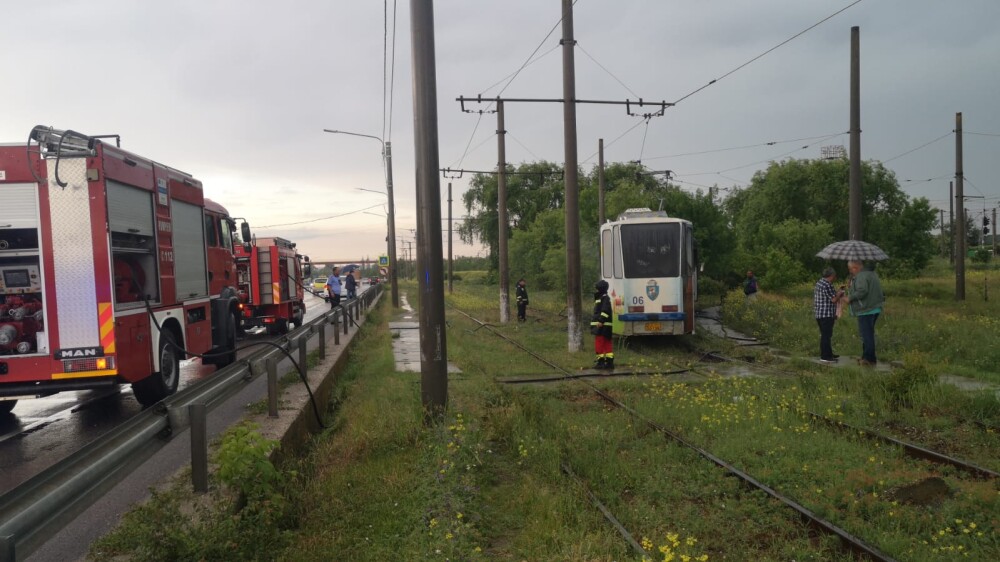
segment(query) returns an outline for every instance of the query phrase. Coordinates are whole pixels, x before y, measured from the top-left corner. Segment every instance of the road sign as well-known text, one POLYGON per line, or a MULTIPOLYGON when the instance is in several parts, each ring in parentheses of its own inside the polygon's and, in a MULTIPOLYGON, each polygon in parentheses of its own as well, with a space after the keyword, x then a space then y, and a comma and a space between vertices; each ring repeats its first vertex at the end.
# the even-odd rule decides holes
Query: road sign
POLYGON ((382 267, 388 267, 389 263, 389 261, 388 256, 384 255, 380 255, 382 256, 379 256, 379 266, 382 267))
POLYGON ((386 267, 380 267, 379 270, 381 276, 387 276, 388 274, 388 268, 386 267))

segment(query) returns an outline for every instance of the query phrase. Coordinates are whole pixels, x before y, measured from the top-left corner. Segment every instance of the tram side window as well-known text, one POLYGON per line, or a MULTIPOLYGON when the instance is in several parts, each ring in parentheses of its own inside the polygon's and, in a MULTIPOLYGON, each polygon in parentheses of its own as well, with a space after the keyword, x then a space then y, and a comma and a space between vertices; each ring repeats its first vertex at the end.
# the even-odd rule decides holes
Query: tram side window
POLYGON ((624 272, 626 278, 651 278, 678 277, 680 273, 680 223, 650 223, 648 224, 623 225, 621 231, 624 272))
POLYGON ((601 235, 602 239, 601 244, 602 278, 608 278, 612 277, 612 273, 614 249, 612 245, 612 233, 610 229, 602 231, 601 235))
POLYGON ((619 226, 613 226, 613 266, 614 278, 619 279, 623 278, 623 268, 621 251, 620 228, 619 226))

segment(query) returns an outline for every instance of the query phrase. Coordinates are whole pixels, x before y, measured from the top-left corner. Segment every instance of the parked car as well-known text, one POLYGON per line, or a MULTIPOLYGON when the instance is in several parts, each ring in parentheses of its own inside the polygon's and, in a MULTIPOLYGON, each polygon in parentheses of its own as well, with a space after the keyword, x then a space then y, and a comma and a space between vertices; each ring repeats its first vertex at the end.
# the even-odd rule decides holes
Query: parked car
POLYGON ((325 292, 325 289, 327 281, 327 277, 316 277, 312 283, 312 287, 314 291, 318 291, 325 292))

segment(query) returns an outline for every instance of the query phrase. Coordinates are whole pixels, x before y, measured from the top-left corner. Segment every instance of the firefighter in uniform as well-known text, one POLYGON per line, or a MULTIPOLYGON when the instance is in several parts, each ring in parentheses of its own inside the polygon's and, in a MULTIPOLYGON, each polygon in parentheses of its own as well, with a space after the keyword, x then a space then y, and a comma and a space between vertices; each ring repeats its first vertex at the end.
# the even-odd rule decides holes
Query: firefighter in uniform
POLYGON ((596 361, 593 367, 598 369, 614 370, 614 356, 612 344, 612 308, 610 298, 608 294, 609 285, 607 281, 601 280, 594 285, 596 290, 594 295, 595 301, 593 315, 591 323, 591 332, 595 337, 595 345, 596 361))
POLYGON ((526 282, 524 278, 521 278, 517 283, 516 290, 517 318, 519 322, 526 322, 526 309, 529 303, 528 294, 526 288, 526 282))

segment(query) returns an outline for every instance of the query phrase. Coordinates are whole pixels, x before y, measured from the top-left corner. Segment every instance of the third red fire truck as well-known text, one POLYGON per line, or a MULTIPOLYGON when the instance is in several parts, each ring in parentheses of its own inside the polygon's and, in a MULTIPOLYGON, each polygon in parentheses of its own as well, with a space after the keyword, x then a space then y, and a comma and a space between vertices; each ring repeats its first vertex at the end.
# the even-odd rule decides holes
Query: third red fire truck
POLYGON ((269 334, 283 334, 289 330, 289 326, 300 327, 305 314, 303 275, 309 276, 308 258, 298 254, 294 243, 282 238, 254 238, 249 235, 249 227, 244 223, 243 233, 244 243, 235 247, 235 255, 237 274, 237 287, 242 313, 242 328, 265 327, 269 334))
POLYGON ((36 126, 26 146, 0 146, 0 414, 11 411, 16 398, 40 396, 68 390, 96 389, 131 382, 137 400, 149 406, 177 390, 181 360, 190 355, 207 355, 203 361, 221 366, 235 361, 239 311, 232 231, 234 224, 225 209, 204 199, 200 182, 188 174, 128 152, 93 136, 36 126))

